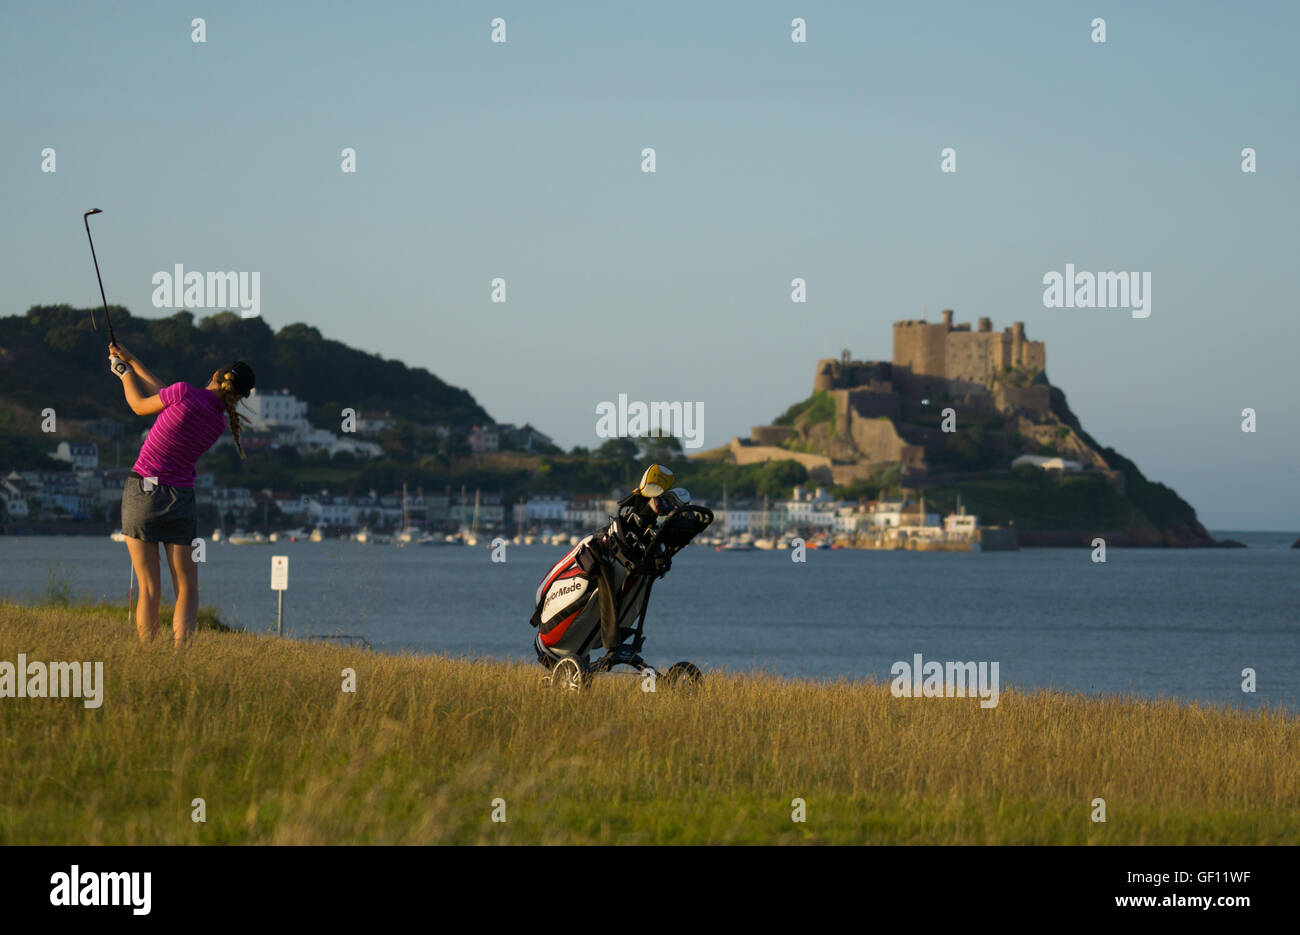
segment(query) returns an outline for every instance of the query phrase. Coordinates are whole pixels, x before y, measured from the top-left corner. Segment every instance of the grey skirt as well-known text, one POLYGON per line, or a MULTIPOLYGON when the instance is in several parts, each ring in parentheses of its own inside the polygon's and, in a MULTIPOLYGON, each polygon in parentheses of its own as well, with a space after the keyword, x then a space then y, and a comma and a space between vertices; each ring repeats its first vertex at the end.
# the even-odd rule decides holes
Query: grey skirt
POLYGON ((121 528, 125 536, 145 541, 190 545, 197 536, 197 514, 193 488, 181 488, 158 484, 148 485, 134 473, 126 479, 121 508, 121 528))

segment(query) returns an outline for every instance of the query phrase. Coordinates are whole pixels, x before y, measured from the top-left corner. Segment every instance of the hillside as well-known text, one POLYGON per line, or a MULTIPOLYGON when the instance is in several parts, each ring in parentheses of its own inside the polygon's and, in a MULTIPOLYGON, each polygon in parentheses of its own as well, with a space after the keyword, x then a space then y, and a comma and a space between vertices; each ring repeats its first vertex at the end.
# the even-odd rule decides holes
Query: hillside
MULTIPOLYGON (((204 381, 218 366, 238 357, 253 365, 261 389, 287 388, 309 404, 309 416, 319 424, 337 424, 342 407, 384 410, 415 423, 464 427, 492 420, 468 391, 448 385, 430 372, 358 350, 322 336, 318 329, 298 322, 273 331, 262 318, 245 319, 227 310, 196 321, 191 313, 182 310, 167 318, 139 318, 120 307, 111 308, 117 338, 164 380, 204 381)), ((0 459, 22 460, 29 455, 20 422, 36 427, 34 415, 53 407, 60 419, 83 420, 110 419, 135 426, 106 365, 107 333, 99 310, 99 332, 91 329, 89 310, 62 305, 33 307, 23 316, 0 317, 0 419, 6 438, 0 459)), ((38 437, 30 440, 39 452, 51 447, 38 437)))

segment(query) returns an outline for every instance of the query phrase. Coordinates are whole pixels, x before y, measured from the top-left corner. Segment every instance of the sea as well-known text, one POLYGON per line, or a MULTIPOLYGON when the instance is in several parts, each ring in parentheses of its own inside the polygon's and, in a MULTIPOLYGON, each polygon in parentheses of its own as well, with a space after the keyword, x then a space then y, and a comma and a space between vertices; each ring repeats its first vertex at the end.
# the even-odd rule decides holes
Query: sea
MULTIPOLYGON (((812 550, 802 563, 779 551, 721 551, 694 544, 678 554, 668 575, 653 587, 643 655, 656 666, 689 659, 705 670, 760 671, 786 677, 888 681, 895 662, 998 662, 1001 686, 1176 699, 1251 708, 1263 705, 1296 711, 1300 680, 1300 549, 1290 549, 1295 533, 1221 530, 1212 534, 1246 543, 1245 549, 1109 549, 1104 563, 1094 562, 1092 550, 1059 548, 979 553, 812 550), (1243 691, 1246 669, 1254 670, 1255 692, 1243 691)), ((507 545, 504 562, 494 562, 489 547, 405 547, 328 540, 257 545, 209 544, 200 575, 200 604, 216 608, 224 621, 251 631, 276 632, 278 595, 270 589, 272 555, 290 559, 282 616, 286 637, 355 637, 384 652, 534 660, 530 618, 540 578, 568 547, 507 545)), ((124 618, 131 569, 125 546, 103 537, 69 536, 0 536, 0 596, 38 601, 53 591, 122 605, 124 618)), ((173 597, 164 562, 164 602, 173 597)))

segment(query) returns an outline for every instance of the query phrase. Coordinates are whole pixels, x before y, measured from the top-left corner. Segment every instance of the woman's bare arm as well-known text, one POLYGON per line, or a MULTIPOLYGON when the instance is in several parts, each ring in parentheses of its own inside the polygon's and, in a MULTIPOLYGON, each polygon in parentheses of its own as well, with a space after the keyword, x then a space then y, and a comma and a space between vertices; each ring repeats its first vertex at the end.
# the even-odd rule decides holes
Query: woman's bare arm
POLYGON ((141 379, 129 365, 127 369, 121 376, 124 393, 128 405, 135 414, 143 416, 156 414, 162 411, 164 405, 160 397, 156 392, 148 395, 141 391, 141 379))

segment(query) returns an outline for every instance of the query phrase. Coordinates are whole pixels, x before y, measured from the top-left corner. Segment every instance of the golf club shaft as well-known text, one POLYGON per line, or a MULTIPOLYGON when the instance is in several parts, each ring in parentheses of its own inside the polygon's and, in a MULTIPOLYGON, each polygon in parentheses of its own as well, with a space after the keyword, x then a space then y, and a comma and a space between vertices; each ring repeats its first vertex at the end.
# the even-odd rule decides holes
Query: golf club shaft
MULTIPOLYGON (((92 257, 95 267, 102 300, 111 343, 116 343, 114 332, 102 282, 102 276, 98 266, 97 257, 93 243, 93 238, 90 231, 88 220, 91 213, 100 213, 97 208, 82 216, 92 252, 92 257)), ((94 320, 92 315, 92 325, 94 320)))

